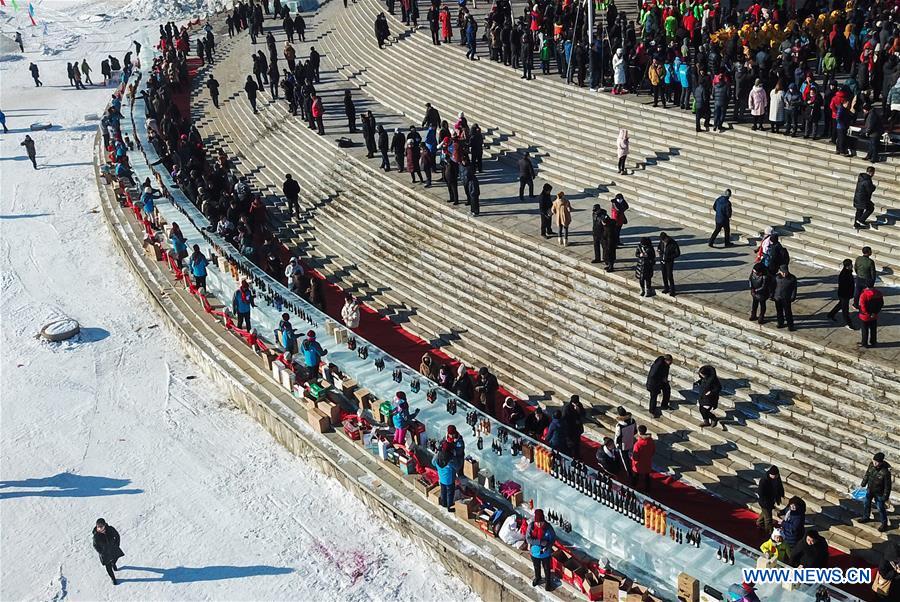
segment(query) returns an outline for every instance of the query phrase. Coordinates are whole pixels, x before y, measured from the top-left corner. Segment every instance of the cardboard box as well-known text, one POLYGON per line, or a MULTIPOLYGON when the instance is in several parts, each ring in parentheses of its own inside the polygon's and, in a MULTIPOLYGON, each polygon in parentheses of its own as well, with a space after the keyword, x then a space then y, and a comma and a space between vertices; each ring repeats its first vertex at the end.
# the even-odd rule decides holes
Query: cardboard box
POLYGON ((479 471, 479 465, 478 461, 473 458, 465 458, 463 468, 463 473, 466 478, 473 480, 477 480, 479 471))
POLYGON ((441 490, 439 486, 435 486, 431 489, 430 489, 426 495, 427 499, 437 505, 441 504, 440 503, 440 492, 441 490))
POLYGON ((267 371, 271 371, 272 364, 275 360, 278 354, 270 349, 260 352, 260 357, 262 362, 264 366, 267 371))
POLYGON ((334 322, 330 321, 326 321, 325 324, 325 328, 326 334, 330 336, 333 335, 337 326, 334 322))
POLYGON ((353 395, 357 401, 357 404, 364 409, 371 409, 371 405, 372 393, 368 389, 364 388, 358 388, 353 391, 353 395))
POLYGON ((307 417, 310 424, 316 432, 323 433, 329 432, 331 429, 331 422, 329 416, 317 408, 312 408, 307 410, 307 417))
POLYGON ((619 579, 614 577, 604 577, 602 586, 603 598, 602 597, 603 602, 619 602, 619 593, 621 584, 619 579))
POLYGON ((274 361, 271 365, 271 369, 272 375, 275 381, 279 383, 281 382, 281 373, 287 369, 285 365, 280 361, 274 361))
POLYGON ((625 598, 625 602, 645 602, 645 596, 649 596, 647 588, 637 585, 633 585, 629 590, 625 598))
POLYGON ((319 402, 319 407, 324 413, 328 414, 332 424, 342 424, 341 407, 327 400, 319 402))
POLYGON ((569 558, 563 565, 562 572, 563 579, 572 582, 574 575, 575 571, 582 568, 581 563, 573 558, 569 558))
POLYGON ((437 487, 437 485, 434 485, 420 477, 420 478, 415 479, 414 484, 416 490, 423 495, 427 497, 429 492, 437 487))
POLYGON ((288 369, 284 369, 280 375, 281 379, 281 383, 284 388, 290 392, 293 392, 293 388, 295 383, 295 376, 294 372, 288 369))
POLYGON ((509 498, 511 504, 514 508, 522 505, 524 501, 523 491, 520 490, 514 494, 509 498))
POLYGON ((162 261, 162 249, 159 244, 155 242, 145 241, 144 247, 146 255, 156 261, 162 261))
POLYGON ((349 338, 347 330, 340 328, 336 328, 334 331, 334 337, 337 344, 346 344, 349 338))
POLYGON ((677 597, 685 602, 699 602, 700 594, 700 583, 698 579, 686 573, 682 572, 677 577, 677 597))
POLYGON ((470 520, 476 517, 477 509, 474 500, 470 498, 459 500, 454 503, 454 510, 457 516, 466 520, 470 520))
POLYGON ((349 397, 354 391, 357 388, 358 384, 356 380, 351 378, 345 378, 342 382, 340 387, 343 394, 349 397))

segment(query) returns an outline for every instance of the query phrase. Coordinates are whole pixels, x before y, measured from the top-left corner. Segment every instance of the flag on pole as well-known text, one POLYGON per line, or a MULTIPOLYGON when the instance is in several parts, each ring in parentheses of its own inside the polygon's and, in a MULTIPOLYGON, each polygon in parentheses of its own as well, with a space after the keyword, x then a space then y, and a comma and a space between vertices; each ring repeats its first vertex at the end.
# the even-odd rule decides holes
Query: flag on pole
POLYGON ((5 0, 0 0, 0 7, 5 6, 6 6, 5 0))
POLYGON ((12 6, 14 9, 14 10, 18 11, 18 7, 17 0, 11 0, 12 6))
POLYGON ((34 17, 35 13, 33 5, 30 1, 28 4, 28 9, 29 18, 31 22, 32 26, 36 26, 36 22, 34 17))

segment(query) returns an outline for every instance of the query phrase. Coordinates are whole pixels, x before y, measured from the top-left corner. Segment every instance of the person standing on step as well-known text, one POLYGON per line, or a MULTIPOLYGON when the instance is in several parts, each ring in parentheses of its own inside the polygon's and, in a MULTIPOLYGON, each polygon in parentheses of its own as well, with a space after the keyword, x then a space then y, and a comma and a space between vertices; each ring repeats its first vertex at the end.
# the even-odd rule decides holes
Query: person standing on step
POLYGON ((695 122, 696 132, 701 132, 701 121, 704 121, 704 127, 707 132, 709 131, 710 113, 710 91, 709 82, 707 77, 703 77, 694 87, 693 94, 695 109, 695 122))
POLYGON ((459 176, 459 166, 457 162, 452 159, 452 157, 448 157, 444 162, 443 171, 444 180, 448 189, 449 201, 456 205, 458 204, 459 200, 458 184, 459 176))
POLYGON ((466 57, 470 60, 478 60, 477 51, 477 24, 474 18, 471 14, 467 14, 465 18, 465 22, 464 37, 466 41, 467 49, 466 57))
POLYGON ((390 36, 388 23, 384 13, 380 13, 376 18, 374 24, 374 29, 379 49, 383 49, 385 42, 390 36))
POLYGON ((214 77, 211 72, 209 78, 206 83, 206 86, 209 91, 214 107, 218 109, 219 107, 219 83, 214 77))
POLYGON ((698 407, 703 420, 700 427, 717 426, 719 419, 715 416, 713 411, 717 408, 722 387, 714 367, 710 365, 703 365, 698 372, 699 379, 696 384, 698 392, 698 407))
POLYGON ((450 449, 449 451, 450 444, 445 443, 433 457, 432 464, 436 470, 439 478, 440 493, 439 496, 439 505, 444 508, 449 512, 452 511, 454 501, 456 476, 456 466, 452 459, 450 449))
POLYGON ((406 137, 399 127, 396 127, 391 142, 391 151, 393 152, 398 171, 404 171, 404 163, 405 153, 406 137))
POLYGON ((279 100, 279 94, 278 92, 279 88, 280 72, 278 66, 276 57, 273 55, 272 60, 269 64, 268 70, 269 88, 270 96, 275 100, 279 100))
POLYGON ((419 163, 420 169, 425 174, 425 188, 430 188, 432 184, 432 173, 434 169, 434 158, 426 142, 420 143, 419 163))
POLYGON ((358 328, 360 324, 361 314, 360 306, 356 298, 352 295, 347 295, 347 297, 341 311, 341 316, 345 324, 350 330, 354 330, 358 328))
POLYGON ((642 237, 639 242, 635 255, 638 258, 635 266, 635 274, 640 284, 642 297, 649 297, 653 296, 652 280, 656 258, 652 243, 649 237, 642 237))
POLYGON ((292 17, 288 14, 283 18, 282 25, 285 32, 287 38, 287 42, 292 44, 294 41, 294 22, 292 17))
POLYGON ((300 207, 299 202, 300 186, 298 182, 291 177, 293 176, 289 173, 285 175, 285 180, 282 186, 282 190, 288 205, 288 211, 291 216, 300 216, 300 207))
MULTIPOLYGON (((296 50, 292 44, 292 40, 285 42, 283 50, 283 55, 288 65, 288 70, 292 73, 294 73, 297 67, 296 62, 296 50)), ((298 79, 298 83, 303 84, 298 79)))
POLYGON ((257 95, 259 88, 251 75, 248 75, 244 87, 249 102, 254 114, 258 114, 257 107, 257 95))
MULTIPOLYGON (((305 21, 302 15, 298 12, 295 18, 294 23, 294 28, 300 42, 304 42, 306 41, 305 37, 306 25, 305 21)), ((384 24, 387 29, 387 23, 386 18, 384 24)))
POLYGON ((416 137, 410 135, 406 140, 404 151, 405 155, 406 171, 410 174, 412 183, 415 183, 418 175, 418 182, 424 182, 420 166, 420 149, 416 137))
POLYGON ((521 52, 520 52, 522 68, 522 79, 531 80, 533 67, 534 47, 533 38, 531 32, 525 32, 522 37, 521 52))
POLYGON ((669 381, 669 375, 670 369, 673 359, 671 355, 667 354, 656 358, 649 370, 646 383, 646 388, 650 394, 649 412, 654 418, 658 418, 662 415, 657 407, 657 403, 660 393, 662 394, 662 402, 659 409, 668 410, 670 407, 671 387, 669 381))
POLYGON ((527 186, 529 191, 529 198, 534 198, 534 185, 535 171, 530 158, 530 154, 526 151, 517 163, 519 183, 519 200, 523 202, 525 186, 527 186))
POLYGON ((545 183, 542 188, 538 201, 540 218, 541 236, 547 239, 554 235, 551 224, 552 222, 552 214, 553 198, 551 195, 552 187, 549 183, 545 183))
POLYGON ((428 21, 432 44, 436 46, 440 45, 439 26, 439 19, 440 9, 433 2, 426 15, 427 21, 428 21))
POLYGON ((749 319, 751 321, 757 320, 760 325, 765 324, 766 304, 769 297, 771 289, 771 280, 766 266, 759 262, 753 266, 749 279, 750 290, 752 301, 751 313, 749 319))
POLYGON ((626 162, 630 147, 630 140, 628 130, 623 128, 620 128, 616 143, 618 163, 618 173, 622 175, 627 175, 626 162))
POLYGON ((529 547, 534 571, 534 578, 531 584, 535 587, 544 581, 546 591, 553 591, 553 576, 551 570, 551 556, 553 544, 556 540, 556 535, 552 526, 545 519, 543 509, 535 509, 533 518, 527 525, 525 534, 527 543, 529 547))
POLYGON ((426 110, 421 125, 424 128, 433 128, 437 131, 441 126, 440 112, 429 103, 425 103, 426 110))
POLYGON ((348 122, 348 128, 350 133, 356 133, 357 129, 356 124, 356 109, 351 94, 351 89, 346 89, 344 95, 344 106, 345 112, 348 122))
POLYGON ((592 210, 592 237, 594 257, 590 263, 601 263, 603 260, 604 237, 605 235, 604 224, 608 217, 607 211, 598 204, 594 204, 592 210))
POLYGON ((312 92, 311 97, 311 114, 316 126, 318 135, 323 136, 325 132, 323 120, 325 109, 321 99, 316 92, 312 92))
POLYGON ((767 471, 766 475, 761 477, 757 488, 757 495, 760 508, 760 512, 756 520, 756 524, 758 528, 767 533, 771 533, 773 529, 773 511, 781 502, 785 495, 783 484, 780 476, 780 472, 777 466, 771 466, 767 471))
POLYGON ((472 168, 478 173, 483 173, 483 163, 484 139, 482 131, 479 125, 476 123, 470 128, 469 139, 469 146, 472 168))
POLYGON ((321 57, 320 53, 316 51, 315 47, 311 47, 308 60, 309 64, 312 69, 313 78, 313 82, 317 84, 320 83, 320 73, 321 57))
POLYGON ((849 259, 843 259, 842 268, 838 276, 837 296, 838 300, 836 304, 828 314, 829 319, 835 322, 837 313, 840 310, 845 323, 845 327, 850 330, 855 330, 849 314, 849 307, 851 302, 854 298, 855 284, 853 272, 853 262, 849 259))
POLYGON ((764 130, 764 121, 768 106, 768 96, 764 87, 761 79, 757 79, 749 95, 749 104, 751 115, 753 119, 753 123, 752 130, 764 130))
POLYGON ((36 152, 34 140, 29 136, 31 135, 26 135, 24 139, 20 144, 20 146, 24 146, 26 151, 27 156, 33 166, 33 169, 37 170, 38 168, 36 162, 36 152))
POLYGON ((626 477, 631 478, 631 454, 634 447, 637 425, 632 416, 623 406, 618 406, 616 412, 616 423, 614 435, 614 440, 620 459, 626 477))
POLYGON ((680 247, 677 241, 673 238, 669 236, 665 232, 661 232, 659 236, 659 242, 657 248, 657 255, 660 265, 663 281, 663 288, 662 292, 673 297, 676 296, 674 280, 674 262, 680 255, 680 247))
POLYGON ((564 191, 559 191, 552 205, 551 210, 556 222, 559 244, 564 247, 568 246, 569 225, 571 224, 572 214, 572 207, 570 202, 565 196, 564 191))
POLYGON ((616 225, 614 244, 616 248, 622 246, 621 241, 621 231, 624 225, 628 223, 626 212, 630 207, 622 194, 618 193, 611 201, 611 206, 610 215, 616 225))
POLYGON ((725 247, 729 247, 733 246, 730 240, 730 220, 732 216, 732 205, 730 200, 732 193, 731 189, 726 189, 723 195, 717 198, 713 205, 713 209, 715 213, 715 228, 708 242, 708 247, 713 247, 716 239, 720 232, 724 230, 725 247))
POLYGON ((874 164, 878 162, 880 144, 884 131, 884 124, 878 112, 871 105, 867 104, 863 108, 865 117, 863 126, 860 134, 860 138, 865 137, 869 139, 869 148, 865 160, 869 161, 874 164))
POLYGON ((854 270, 856 274, 853 307, 859 310, 859 299, 862 292, 865 288, 873 287, 875 283, 877 270, 875 262, 871 258, 872 251, 870 247, 866 246, 862 248, 862 255, 857 258, 854 264, 854 270))
POLYGON ((789 272, 788 264, 780 266, 776 276, 774 293, 773 294, 777 317, 777 328, 784 328, 786 325, 789 331, 795 331, 792 309, 792 303, 797 299, 797 280, 795 276, 789 272))
POLYGON ((245 330, 249 332, 251 329, 251 310, 255 305, 253 292, 246 280, 242 280, 240 286, 235 292, 232 299, 232 307, 234 315, 237 317, 237 328, 245 330))
POLYGON ((387 172, 390 172, 390 158, 389 160, 390 145, 387 131, 379 123, 376 127, 378 142, 378 149, 382 157, 381 169, 387 172))
POLYGON ((367 152, 367 158, 373 158, 378 149, 376 136, 377 136, 376 120, 371 111, 367 111, 363 113, 361 120, 362 122, 362 130, 367 152))
POLYGON ((316 339, 316 332, 310 329, 307 333, 307 338, 302 341, 299 348, 300 353, 303 355, 306 372, 309 378, 315 378, 319 371, 319 366, 324 356, 328 353, 316 339))
POLYGON ((890 497, 892 486, 891 466, 886 462, 884 453, 879 452, 874 455, 859 487, 866 487, 866 493, 863 506, 863 513, 859 522, 866 523, 871 520, 871 507, 873 502, 879 514, 880 521, 879 532, 886 532, 889 528, 886 506, 890 497))
POLYGON ((861 341, 858 346, 864 348, 871 348, 877 346, 877 327, 878 315, 882 309, 884 302, 882 293, 873 287, 873 285, 868 285, 862 292, 859 298, 859 311, 858 316, 861 323, 861 341))
POLYGON ((116 529, 106 523, 105 519, 99 517, 92 532, 92 544, 95 550, 99 555, 100 561, 104 566, 114 586, 118 584, 115 573, 118 569, 117 564, 118 559, 124 556, 120 546, 120 536, 116 529))
POLYGON ((655 453, 656 446, 651 434, 649 434, 646 425, 640 425, 637 430, 636 438, 632 452, 632 486, 640 488, 640 480, 644 481, 643 491, 648 492, 650 488, 653 457, 655 453))
POLYGON ((853 199, 853 205, 856 211, 854 222, 854 227, 858 230, 864 228, 868 228, 867 219, 874 212, 875 206, 871 199, 876 187, 872 179, 875 173, 875 167, 868 167, 864 173, 859 173, 853 199))
POLYGON ((480 216, 480 185, 473 165, 470 164, 466 172, 466 180, 464 184, 465 186, 467 196, 469 199, 468 203, 470 206, 470 214, 475 217, 480 216))

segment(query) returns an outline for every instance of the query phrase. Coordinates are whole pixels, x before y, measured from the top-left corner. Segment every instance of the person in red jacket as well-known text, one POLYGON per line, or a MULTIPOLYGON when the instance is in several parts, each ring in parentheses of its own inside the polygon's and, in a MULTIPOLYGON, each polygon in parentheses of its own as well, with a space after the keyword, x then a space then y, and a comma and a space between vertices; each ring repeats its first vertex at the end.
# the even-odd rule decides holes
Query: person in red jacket
POLYGON ((323 122, 324 108, 321 98, 315 93, 312 93, 311 113, 317 127, 319 135, 324 135, 325 133, 323 122))
POLYGON ((883 294, 872 286, 867 284, 860 295, 859 302, 859 312, 858 316, 861 323, 861 338, 860 347, 869 348, 877 346, 877 323, 878 315, 882 308, 884 303, 883 294))
POLYGON ((637 434, 633 448, 631 461, 632 469, 632 484, 637 485, 639 480, 643 478, 645 485, 644 491, 649 491, 650 485, 650 473, 652 469, 652 462, 655 451, 655 444, 645 425, 640 425, 637 430, 637 434))

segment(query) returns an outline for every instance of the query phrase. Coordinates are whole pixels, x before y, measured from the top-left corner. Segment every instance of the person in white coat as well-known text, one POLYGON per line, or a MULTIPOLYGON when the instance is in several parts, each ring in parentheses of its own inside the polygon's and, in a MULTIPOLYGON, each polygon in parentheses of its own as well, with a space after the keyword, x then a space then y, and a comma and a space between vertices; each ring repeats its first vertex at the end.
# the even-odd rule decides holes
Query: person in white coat
POLYGON ((507 517, 500 528, 499 537, 503 542, 518 549, 524 549, 525 545, 525 537, 522 532, 521 525, 522 520, 517 514, 513 513, 507 517))
POLYGON ((766 111, 768 107, 768 95, 765 90, 760 79, 757 79, 749 95, 749 105, 751 114, 753 118, 752 130, 763 130, 766 111))
POLYGON ((612 60, 613 73, 614 77, 614 84, 612 94, 621 94, 626 83, 626 68, 623 48, 618 48, 612 60))
POLYGON ((780 82, 779 81, 770 93, 769 104, 769 119, 773 133, 778 133, 779 128, 784 120, 785 110, 783 97, 784 95, 780 82))
POLYGON ((352 295, 348 295, 341 312, 342 319, 348 328, 353 330, 359 327, 361 314, 359 305, 356 299, 352 295))
POLYGON ((627 175, 627 170, 625 167, 628 154, 629 154, 630 142, 629 134, 627 129, 621 128, 618 135, 616 144, 618 161, 618 174, 627 175))

